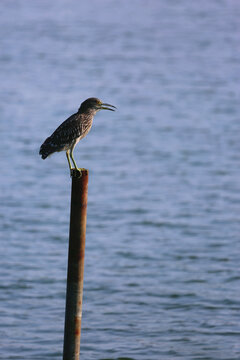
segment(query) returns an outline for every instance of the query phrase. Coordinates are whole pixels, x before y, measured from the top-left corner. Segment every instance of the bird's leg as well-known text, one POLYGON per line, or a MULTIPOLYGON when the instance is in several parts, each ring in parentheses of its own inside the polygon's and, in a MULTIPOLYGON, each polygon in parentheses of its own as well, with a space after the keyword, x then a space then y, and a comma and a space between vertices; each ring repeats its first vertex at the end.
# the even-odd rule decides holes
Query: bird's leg
POLYGON ((66 153, 67 158, 70 170, 70 174, 73 168, 72 167, 72 166, 69 155, 69 150, 67 150, 66 153))
POLYGON ((70 154, 70 156, 73 162, 74 166, 76 170, 79 170, 73 156, 73 149, 71 149, 70 154))
MULTIPOLYGON (((70 156, 74 165, 75 169, 80 175, 79 177, 81 177, 81 169, 78 168, 73 156, 73 151, 74 147, 72 147, 70 151, 70 156)), ((71 175, 73 170, 74 169, 71 169, 71 175)))

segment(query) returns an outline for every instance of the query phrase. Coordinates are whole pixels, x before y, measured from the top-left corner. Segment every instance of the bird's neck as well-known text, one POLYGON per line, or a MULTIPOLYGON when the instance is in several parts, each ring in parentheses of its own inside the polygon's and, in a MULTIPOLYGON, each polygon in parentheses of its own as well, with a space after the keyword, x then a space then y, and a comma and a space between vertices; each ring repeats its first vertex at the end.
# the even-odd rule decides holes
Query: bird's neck
POLYGON ((81 106, 78 111, 79 114, 81 114, 89 116, 95 116, 95 115, 97 112, 97 110, 93 109, 84 109, 86 110, 81 109, 81 106))

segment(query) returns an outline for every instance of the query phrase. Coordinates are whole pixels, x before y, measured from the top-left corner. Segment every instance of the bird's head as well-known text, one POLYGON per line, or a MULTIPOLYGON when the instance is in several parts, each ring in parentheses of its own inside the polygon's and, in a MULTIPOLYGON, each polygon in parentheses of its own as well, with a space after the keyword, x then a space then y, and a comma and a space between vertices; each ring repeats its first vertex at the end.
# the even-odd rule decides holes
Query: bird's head
POLYGON ((103 109, 113 111, 115 111, 116 107, 112 105, 104 103, 100 100, 97 98, 88 98, 82 103, 79 109, 79 112, 82 113, 89 111, 92 111, 96 112, 103 109))

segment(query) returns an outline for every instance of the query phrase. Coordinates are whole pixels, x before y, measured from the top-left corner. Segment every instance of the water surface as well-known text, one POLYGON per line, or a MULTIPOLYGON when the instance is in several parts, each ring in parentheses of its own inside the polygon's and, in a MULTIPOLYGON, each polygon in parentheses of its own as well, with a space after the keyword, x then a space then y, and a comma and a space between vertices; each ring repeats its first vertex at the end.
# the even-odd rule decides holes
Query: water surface
POLYGON ((75 149, 77 164, 90 170, 81 354, 81 359, 188 360, 231 360, 240 358, 240 292, 239 253, 240 215, 239 72, 239 3, 233 0, 209 1, 132 1, 96 0, 86 3, 74 1, 3 1, 1 5, 0 65, 1 69, 0 124, 1 201, 0 220, 1 251, 0 274, 0 359, 61 360, 63 338, 70 193, 71 182, 64 153, 57 154, 42 162, 38 154, 42 141, 88 97, 95 96, 118 107, 118 113, 100 112, 96 117, 91 132, 75 149))

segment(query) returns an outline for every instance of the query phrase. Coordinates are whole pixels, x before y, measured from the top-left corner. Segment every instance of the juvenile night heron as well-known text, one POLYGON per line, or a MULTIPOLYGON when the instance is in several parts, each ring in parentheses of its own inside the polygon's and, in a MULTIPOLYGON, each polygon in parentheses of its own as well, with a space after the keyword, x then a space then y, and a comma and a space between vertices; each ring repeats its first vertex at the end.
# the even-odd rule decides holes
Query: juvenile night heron
POLYGON ((50 155, 55 152, 66 151, 66 154, 71 174, 74 168, 81 173, 81 169, 78 168, 73 156, 73 151, 76 144, 83 138, 87 135, 90 130, 92 126, 93 119, 95 115, 98 111, 103 109, 108 110, 114 111, 115 106, 109 104, 103 103, 97 98, 87 98, 81 105, 77 113, 73 114, 67 119, 55 130, 51 136, 47 138, 41 146, 39 153, 42 156, 42 160, 46 158, 50 155), (72 167, 71 160, 72 160, 74 167, 72 167))

